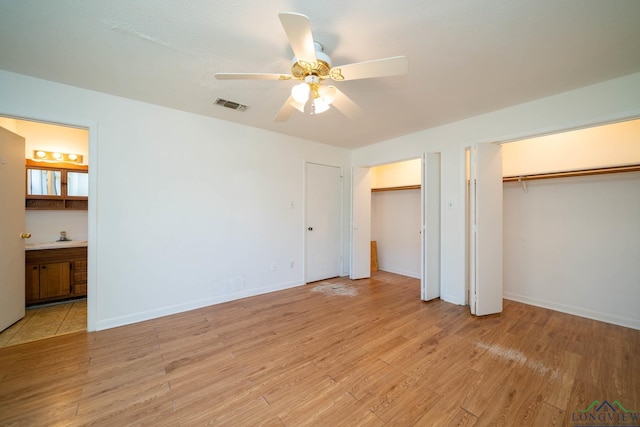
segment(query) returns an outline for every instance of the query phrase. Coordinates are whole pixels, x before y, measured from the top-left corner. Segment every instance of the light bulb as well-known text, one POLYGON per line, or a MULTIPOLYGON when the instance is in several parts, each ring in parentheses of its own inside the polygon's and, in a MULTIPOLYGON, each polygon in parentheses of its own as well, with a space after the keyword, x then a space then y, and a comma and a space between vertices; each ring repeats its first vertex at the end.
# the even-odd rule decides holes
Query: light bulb
POLYGON ((323 101, 323 99, 319 97, 320 98, 315 98, 313 101, 313 106, 312 113, 315 114, 319 114, 328 110, 329 108, 329 104, 323 101))
POLYGON ((58 152, 52 154, 52 156, 57 160, 61 160, 63 157, 61 153, 56 153, 58 152))
POLYGON ((309 97, 309 93, 310 89, 306 83, 301 83, 294 86, 291 91, 291 94, 294 100, 299 103, 304 104, 306 103, 309 97))
POLYGON ((79 157, 75 154, 68 154, 68 158, 73 161, 76 161, 78 158, 79 157))
POLYGON ((37 157, 40 158, 45 158, 47 156, 46 152, 42 151, 37 151, 36 154, 37 157))

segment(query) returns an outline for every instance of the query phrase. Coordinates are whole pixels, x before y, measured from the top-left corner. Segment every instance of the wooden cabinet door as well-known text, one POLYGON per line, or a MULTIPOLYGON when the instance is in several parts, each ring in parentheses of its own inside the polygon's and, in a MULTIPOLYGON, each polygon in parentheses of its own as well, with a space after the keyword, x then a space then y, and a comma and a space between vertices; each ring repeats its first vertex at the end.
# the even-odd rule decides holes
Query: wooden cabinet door
POLYGON ((39 276, 40 288, 40 299, 66 296, 70 294, 70 262, 62 262, 60 263, 53 263, 42 265, 40 265, 40 272, 39 276))

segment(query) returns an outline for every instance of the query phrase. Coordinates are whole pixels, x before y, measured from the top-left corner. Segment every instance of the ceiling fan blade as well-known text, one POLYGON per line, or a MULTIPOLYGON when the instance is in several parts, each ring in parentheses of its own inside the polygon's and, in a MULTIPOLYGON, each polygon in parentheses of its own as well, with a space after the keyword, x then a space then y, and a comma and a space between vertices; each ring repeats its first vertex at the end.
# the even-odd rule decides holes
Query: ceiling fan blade
POLYGON ((288 80, 292 79, 292 76, 287 74, 265 73, 216 73, 215 78, 219 80, 288 80))
POLYGON ((330 70, 330 75, 333 80, 342 81, 390 76, 406 74, 408 71, 408 58, 404 56, 393 57, 369 61, 354 63, 335 67, 330 70))
POLYGON ((307 104, 303 103, 297 102, 291 95, 289 104, 302 113, 306 112, 305 111, 305 105, 307 104))
POLYGON ((338 89, 336 87, 336 93, 335 98, 331 104, 333 106, 346 116, 353 120, 359 117, 363 113, 360 107, 346 95, 338 89))
POLYGON ((294 100, 292 96, 289 96, 278 112, 274 119, 275 122, 283 122, 287 121, 290 117, 295 108, 300 111, 304 112, 304 105, 299 103, 294 100))
POLYGON ((288 100, 284 103, 278 112, 274 119, 274 122, 286 122, 290 117, 294 109, 290 102, 292 99, 291 95, 288 100))
POLYGON ((307 16, 295 13, 280 13, 279 17, 293 51, 298 61, 306 62, 313 65, 317 62, 316 53, 313 37, 309 20, 307 16))

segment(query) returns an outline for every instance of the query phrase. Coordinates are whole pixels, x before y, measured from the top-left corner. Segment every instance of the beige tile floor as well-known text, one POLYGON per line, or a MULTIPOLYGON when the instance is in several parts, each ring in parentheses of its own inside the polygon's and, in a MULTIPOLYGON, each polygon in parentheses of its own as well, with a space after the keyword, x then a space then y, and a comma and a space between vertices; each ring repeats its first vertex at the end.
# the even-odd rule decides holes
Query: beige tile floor
POLYGON ((25 317, 0 333, 0 347, 5 347, 55 336, 80 331, 86 330, 87 316, 87 304, 86 299, 82 299, 53 305, 31 308, 26 309, 25 317))

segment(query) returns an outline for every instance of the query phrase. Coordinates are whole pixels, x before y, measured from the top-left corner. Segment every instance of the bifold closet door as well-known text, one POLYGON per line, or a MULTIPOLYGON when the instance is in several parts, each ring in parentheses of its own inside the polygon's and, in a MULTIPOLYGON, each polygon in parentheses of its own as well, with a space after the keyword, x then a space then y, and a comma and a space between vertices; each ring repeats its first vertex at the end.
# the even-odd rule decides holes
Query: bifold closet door
POLYGON ((371 277, 371 261, 370 257, 371 239, 371 175, 370 168, 366 167, 354 167, 352 171, 352 203, 351 226, 351 270, 350 277, 352 280, 371 277))
POLYGON ((427 301, 440 297, 441 286, 440 263, 441 239, 440 235, 441 223, 440 217, 441 209, 440 180, 440 153, 424 153, 422 163, 422 182, 421 189, 422 211, 421 244, 422 251, 421 264, 421 299, 427 301))
POLYGON ((470 255, 469 263, 470 297, 469 302, 471 313, 479 316, 502 312, 503 284, 503 211, 502 156, 501 146, 497 144, 477 144, 471 148, 471 161, 469 209, 470 219, 469 251, 470 255))

